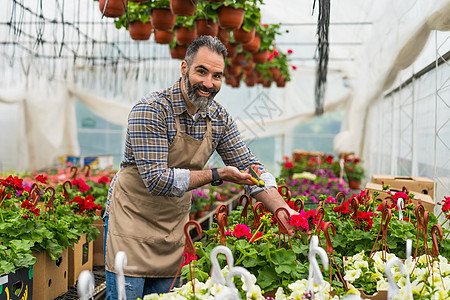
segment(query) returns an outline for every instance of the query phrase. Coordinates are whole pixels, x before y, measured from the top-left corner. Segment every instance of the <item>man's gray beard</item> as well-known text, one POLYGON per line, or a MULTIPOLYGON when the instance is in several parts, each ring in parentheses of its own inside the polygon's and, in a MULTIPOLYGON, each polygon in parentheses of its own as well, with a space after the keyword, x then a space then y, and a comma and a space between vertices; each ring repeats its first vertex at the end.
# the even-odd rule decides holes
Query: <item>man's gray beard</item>
POLYGON ((192 86, 189 79, 188 71, 183 81, 183 87, 185 91, 189 101, 201 111, 205 111, 208 106, 210 105, 213 100, 214 97, 217 93, 216 89, 213 87, 210 89, 204 88, 206 89, 211 93, 209 97, 207 97, 199 96, 196 92, 200 84, 195 85, 197 86, 192 86))

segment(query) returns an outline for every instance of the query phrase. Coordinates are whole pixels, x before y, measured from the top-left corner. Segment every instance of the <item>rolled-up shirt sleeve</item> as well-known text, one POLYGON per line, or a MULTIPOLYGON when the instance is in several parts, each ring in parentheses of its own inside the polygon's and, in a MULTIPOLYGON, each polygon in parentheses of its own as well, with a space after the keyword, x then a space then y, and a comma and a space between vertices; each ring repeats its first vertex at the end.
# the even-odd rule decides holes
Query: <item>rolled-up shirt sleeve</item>
POLYGON ((153 195, 158 196, 163 196, 180 197, 187 191, 189 184, 189 170, 183 169, 168 168, 168 153, 169 145, 166 120, 167 114, 163 113, 164 110, 155 103, 150 104, 146 103, 141 103, 134 106, 130 113, 128 120, 127 145, 132 151, 133 156, 147 190, 153 195))

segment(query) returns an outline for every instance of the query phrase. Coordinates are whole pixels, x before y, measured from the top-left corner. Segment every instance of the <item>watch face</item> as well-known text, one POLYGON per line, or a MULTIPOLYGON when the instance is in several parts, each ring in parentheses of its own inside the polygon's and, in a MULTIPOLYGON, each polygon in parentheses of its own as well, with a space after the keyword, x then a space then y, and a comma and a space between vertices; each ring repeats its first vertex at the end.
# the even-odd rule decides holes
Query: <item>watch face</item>
POLYGON ((219 179, 220 180, 215 180, 211 182, 211 185, 216 186, 218 186, 222 184, 223 182, 223 181, 219 179))

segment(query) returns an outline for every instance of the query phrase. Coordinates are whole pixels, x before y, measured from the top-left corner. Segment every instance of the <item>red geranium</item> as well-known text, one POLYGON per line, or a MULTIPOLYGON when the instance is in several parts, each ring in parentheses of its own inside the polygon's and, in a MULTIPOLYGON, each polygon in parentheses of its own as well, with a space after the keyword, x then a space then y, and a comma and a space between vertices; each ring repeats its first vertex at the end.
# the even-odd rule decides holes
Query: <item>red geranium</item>
POLYGON ((372 221, 373 215, 373 213, 371 212, 358 211, 357 213, 357 217, 355 221, 355 227, 359 229, 367 231, 371 229, 373 224, 373 219, 372 221))
POLYGON ((284 166, 284 168, 289 169, 290 169, 294 168, 294 164, 292 162, 288 161, 287 161, 284 166))
POLYGON ((99 184, 104 183, 108 184, 110 182, 110 178, 107 177, 107 176, 103 176, 99 178, 98 181, 99 184))
POLYGON ((41 174, 37 176, 36 175, 35 179, 40 182, 44 184, 47 184, 47 176, 45 174, 41 174))
POLYGON ((22 191, 23 189, 23 180, 16 176, 9 175, 8 177, 4 179, 0 179, 0 184, 6 187, 11 187, 15 190, 18 191, 22 191))
POLYGON ((334 212, 337 212, 342 214, 343 215, 349 214, 353 212, 350 208, 349 210, 350 201, 346 201, 341 205, 334 208, 333 209, 334 212))

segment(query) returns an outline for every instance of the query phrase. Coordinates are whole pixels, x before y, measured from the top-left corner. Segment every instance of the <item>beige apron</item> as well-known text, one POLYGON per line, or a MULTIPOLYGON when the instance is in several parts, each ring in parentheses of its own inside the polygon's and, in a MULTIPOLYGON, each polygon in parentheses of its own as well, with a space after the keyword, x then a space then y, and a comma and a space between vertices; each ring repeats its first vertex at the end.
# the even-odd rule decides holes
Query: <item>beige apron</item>
MULTIPOLYGON (((106 270, 115 272, 114 266, 115 256, 118 251, 124 251, 127 256, 127 265, 138 267, 133 270, 124 270, 124 275, 138 277, 174 277, 182 261, 182 255, 185 241, 183 228, 188 219, 191 202, 191 192, 187 192, 181 197, 152 196, 146 188, 136 165, 123 168, 119 172, 113 190, 111 207, 109 215, 108 232, 106 246, 106 270)), ((211 120, 207 117, 207 129, 202 141, 198 140, 186 134, 181 132, 179 118, 175 116, 177 133, 169 148, 168 157, 168 167, 173 168, 178 168, 194 170, 202 170, 212 153, 212 137, 211 120)))

